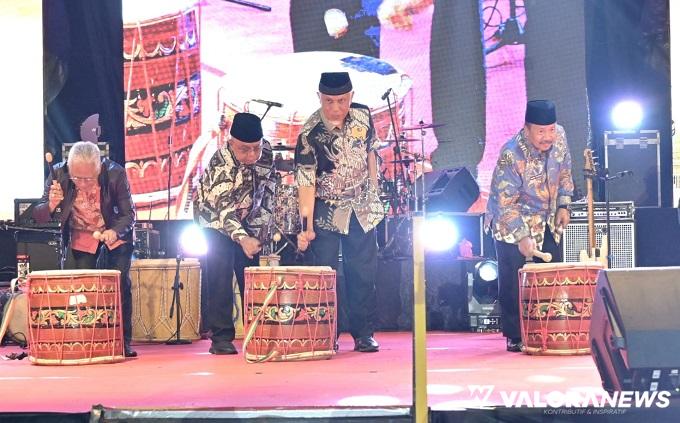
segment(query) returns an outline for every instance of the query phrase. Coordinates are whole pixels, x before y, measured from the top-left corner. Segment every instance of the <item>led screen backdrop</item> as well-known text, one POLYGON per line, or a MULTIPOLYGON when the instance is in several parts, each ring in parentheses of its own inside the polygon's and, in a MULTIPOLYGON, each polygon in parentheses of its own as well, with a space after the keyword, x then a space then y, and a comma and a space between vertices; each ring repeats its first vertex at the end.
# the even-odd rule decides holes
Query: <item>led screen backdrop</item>
MULTIPOLYGON (((558 104, 561 120, 574 140, 572 151, 581 151, 587 140, 587 111, 585 94, 583 4, 579 1, 547 8, 506 0, 460 1, 330 0, 259 1, 248 5, 222 0, 137 2, 123 1, 125 142, 126 165, 140 219, 191 218, 191 197, 199 175, 216 149, 226 140, 231 119, 240 110, 263 115, 268 106, 254 100, 265 100, 282 104, 269 110, 263 120, 265 135, 274 145, 293 146, 305 119, 318 108, 317 89, 319 74, 324 71, 348 70, 353 80, 356 101, 370 107, 380 137, 386 141, 379 153, 383 159, 383 175, 389 184, 399 166, 413 177, 423 169, 408 161, 394 166, 394 125, 409 159, 423 152, 427 158, 425 170, 465 166, 478 178, 483 198, 472 209, 483 210, 492 171, 501 145, 521 127, 527 93, 535 98, 553 98, 558 104), (533 18, 536 28, 549 33, 555 24, 571 42, 561 53, 564 60, 555 60, 552 48, 541 45, 553 41, 550 34, 531 32, 533 18), (408 130, 420 122, 445 125, 424 131, 408 130), (394 123, 383 94, 388 90, 394 123), (561 20, 575 20, 576 24, 560 25, 561 20)), ((291 151, 280 151, 281 168, 290 170, 291 151)))

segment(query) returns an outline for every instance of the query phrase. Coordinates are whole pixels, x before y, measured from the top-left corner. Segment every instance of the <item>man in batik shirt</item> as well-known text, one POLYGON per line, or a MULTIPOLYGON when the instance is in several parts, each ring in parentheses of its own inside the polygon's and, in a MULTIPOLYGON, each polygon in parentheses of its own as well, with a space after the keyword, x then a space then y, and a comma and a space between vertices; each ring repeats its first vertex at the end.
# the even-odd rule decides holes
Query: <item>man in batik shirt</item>
POLYGON ((343 265, 347 293, 350 330, 355 342, 355 350, 362 352, 378 352, 379 346, 373 337, 373 323, 376 304, 375 289, 375 279, 377 271, 377 244, 375 227, 382 219, 384 214, 377 183, 377 156, 376 149, 379 144, 368 107, 352 103, 353 94, 351 81, 347 72, 322 73, 319 85, 319 95, 321 106, 306 122, 298 138, 295 155, 296 179, 299 191, 300 214, 303 221, 303 230, 298 236, 298 248, 304 251, 311 245, 310 259, 316 265, 337 268, 340 244, 342 245, 343 265))
POLYGON ((241 293, 244 293, 244 267, 258 265, 258 255, 269 234, 268 226, 272 219, 271 206, 275 181, 271 145, 263 137, 262 127, 258 117, 249 113, 238 113, 234 117, 228 142, 214 154, 201 178, 194 204, 194 216, 200 226, 204 227, 209 249, 204 266, 205 275, 203 279, 207 284, 207 298, 206 328, 212 332, 212 342, 209 352, 213 354, 237 354, 232 341, 236 335, 233 320, 233 275, 236 274, 241 293))
POLYGON ((563 229, 569 222, 570 215, 568 208, 574 188, 571 170, 571 158, 563 127, 556 124, 556 113, 554 104, 547 100, 534 100, 527 103, 524 128, 502 148, 493 176, 487 208, 486 226, 491 228, 495 240, 499 271, 499 296, 501 308, 501 319, 503 334, 507 338, 506 349, 513 352, 522 351, 520 325, 518 271, 537 250, 551 253, 554 261, 562 261, 560 238, 563 229))

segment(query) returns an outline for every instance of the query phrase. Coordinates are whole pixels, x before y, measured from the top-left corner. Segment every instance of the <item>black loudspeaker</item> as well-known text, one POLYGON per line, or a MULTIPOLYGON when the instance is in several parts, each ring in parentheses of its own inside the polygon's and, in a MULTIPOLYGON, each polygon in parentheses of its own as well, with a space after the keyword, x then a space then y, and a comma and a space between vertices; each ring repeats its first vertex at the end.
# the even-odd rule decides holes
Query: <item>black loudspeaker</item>
POLYGON ((680 372, 680 267, 661 268, 610 269, 601 271, 598 279, 590 329, 591 352, 601 377, 604 389, 608 391, 669 391, 676 396, 679 392, 680 372))
MULTIPOLYGON (((60 260, 61 236, 58 231, 48 230, 42 231, 20 231, 17 235, 17 246, 16 250, 17 254, 29 255, 30 271, 47 270, 53 270, 60 269, 60 260)), ((73 258, 69 251, 66 258, 65 268, 73 268, 73 258)))
POLYGON ((479 186, 473 177, 467 169, 463 167, 457 168, 438 170, 425 174, 425 196, 426 212, 466 212, 479 196, 479 186))

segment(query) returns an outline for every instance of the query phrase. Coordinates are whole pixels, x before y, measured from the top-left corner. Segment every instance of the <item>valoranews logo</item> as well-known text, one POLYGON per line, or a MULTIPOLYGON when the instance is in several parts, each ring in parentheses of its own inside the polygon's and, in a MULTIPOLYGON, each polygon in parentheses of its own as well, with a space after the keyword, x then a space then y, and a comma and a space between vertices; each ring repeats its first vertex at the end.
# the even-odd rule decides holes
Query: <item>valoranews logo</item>
POLYGON ((544 395, 541 391, 506 391, 502 390, 495 392, 495 385, 468 385, 470 395, 477 406, 487 406, 499 405, 493 403, 491 399, 494 392, 499 396, 503 405, 508 408, 519 407, 581 408, 617 408, 621 409, 640 408, 667 408, 670 404, 671 392, 667 391, 620 391, 609 393, 604 391, 582 392, 569 391, 569 392, 552 391, 544 395))

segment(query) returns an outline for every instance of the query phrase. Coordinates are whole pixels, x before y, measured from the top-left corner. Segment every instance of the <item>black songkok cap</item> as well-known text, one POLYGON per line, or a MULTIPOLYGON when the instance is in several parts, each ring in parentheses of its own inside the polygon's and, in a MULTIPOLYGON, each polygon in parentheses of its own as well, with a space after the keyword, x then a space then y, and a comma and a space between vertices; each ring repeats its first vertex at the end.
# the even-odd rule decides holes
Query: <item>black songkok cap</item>
POLYGON ((556 123, 556 111, 554 103, 549 100, 532 100, 527 102, 525 118, 525 123, 537 124, 538 125, 548 125, 556 123))
POLYGON ((319 92, 328 95, 341 95, 350 92, 352 89, 352 84, 348 72, 326 72, 321 74, 319 85, 319 92))
POLYGON ((234 116, 230 131, 230 135, 240 141, 248 143, 259 142, 263 137, 263 133, 260 118, 254 114, 248 113, 238 113, 234 116))

